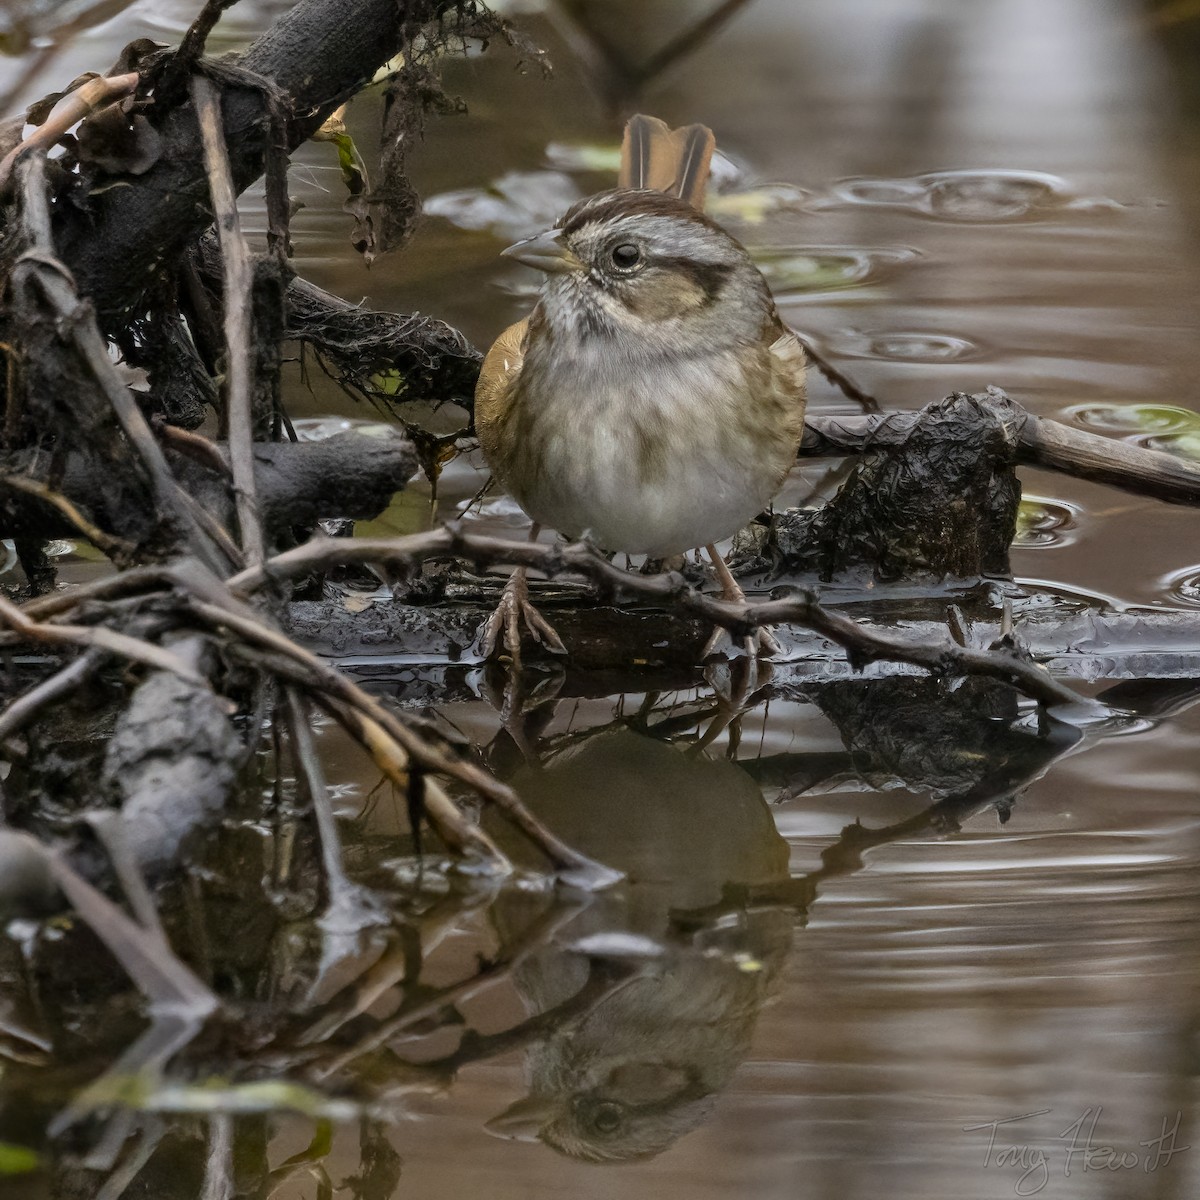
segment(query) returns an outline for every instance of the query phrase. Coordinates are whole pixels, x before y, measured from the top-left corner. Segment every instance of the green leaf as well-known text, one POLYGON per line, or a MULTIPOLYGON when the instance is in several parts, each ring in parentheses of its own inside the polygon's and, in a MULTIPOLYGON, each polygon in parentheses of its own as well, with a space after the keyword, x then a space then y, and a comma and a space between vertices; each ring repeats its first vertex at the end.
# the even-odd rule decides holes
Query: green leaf
POLYGON ((0 1141, 0 1176, 8 1176, 29 1173, 38 1169, 41 1164, 40 1156, 34 1151, 26 1147, 0 1141))

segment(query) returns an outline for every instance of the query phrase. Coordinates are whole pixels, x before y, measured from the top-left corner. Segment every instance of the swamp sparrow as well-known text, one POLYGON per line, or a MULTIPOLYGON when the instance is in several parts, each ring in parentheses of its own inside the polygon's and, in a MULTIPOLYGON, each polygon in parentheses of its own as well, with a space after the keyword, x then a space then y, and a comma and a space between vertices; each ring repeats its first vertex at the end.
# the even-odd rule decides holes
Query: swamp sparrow
MULTIPOLYGON (((587 537, 604 550, 666 558, 705 545, 714 565, 726 600, 745 599, 713 543, 736 533, 772 500, 794 461, 803 431, 805 353, 781 320, 766 282, 742 245, 701 212, 715 138, 699 124, 673 131, 657 119, 635 115, 625 128, 618 187, 574 204, 553 229, 508 248, 504 254, 547 273, 541 297, 530 316, 501 333, 485 358, 475 395, 475 424, 489 467, 534 522, 573 537, 587 537)), ((519 619, 551 650, 564 652, 559 636, 529 602, 524 569, 516 570, 481 637, 481 649, 490 656, 502 630, 509 653, 519 656, 519 619)), ((747 650, 765 654, 777 648, 768 632, 760 631, 747 650)))

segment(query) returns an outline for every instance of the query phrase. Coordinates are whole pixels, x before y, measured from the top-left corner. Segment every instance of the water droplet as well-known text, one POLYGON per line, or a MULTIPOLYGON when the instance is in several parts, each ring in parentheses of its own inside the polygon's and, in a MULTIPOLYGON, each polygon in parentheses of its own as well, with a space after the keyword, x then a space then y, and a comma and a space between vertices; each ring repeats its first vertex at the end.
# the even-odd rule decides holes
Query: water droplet
POLYGON ((926 190, 925 210, 931 215, 944 219, 966 222, 1003 222, 1023 219, 1053 209, 1063 207, 1072 197, 1064 181, 1053 176, 1032 172, 994 170, 937 172, 919 178, 926 190))
POLYGON ((1176 571, 1164 577, 1163 586, 1169 598, 1190 605, 1200 607, 1200 566, 1191 566, 1176 571))
POLYGON ((834 196, 848 204, 881 207, 899 206, 907 208, 919 205, 925 192, 918 181, 911 179, 893 179, 865 178, 839 181, 832 186, 831 191, 834 196))
POLYGON ((1058 500, 1036 496, 1024 496, 1020 503, 1014 546, 1024 549, 1062 546, 1073 540, 1073 531, 1077 528, 1082 512, 1077 506, 1058 500))
POLYGON ((1148 449, 1163 451, 1179 457, 1200 462, 1200 426, 1180 432, 1161 436, 1149 436, 1135 439, 1137 443, 1148 449))
POLYGON ((964 360, 980 356, 981 350, 977 345, 966 339, 949 335, 896 331, 863 331, 856 333, 849 333, 832 340, 834 347, 841 353, 849 356, 909 362, 934 363, 964 360))
POLYGON ((1187 409, 1168 405, 1100 403, 1070 407, 1065 414, 1087 428, 1109 433, 1162 435, 1200 427, 1200 415, 1187 409))
POLYGON ((884 247, 802 246, 771 248, 752 251, 755 259, 780 301, 794 300, 877 282, 920 257, 917 251, 902 247, 884 247))
POLYGON ((1042 219, 1061 211, 1077 213, 1108 213, 1120 206, 1103 197, 1078 197, 1063 179, 1041 172, 1006 169, 969 169, 934 172, 907 178, 863 178, 843 180, 832 185, 824 197, 815 197, 808 206, 815 209, 837 209, 851 206, 899 209, 938 220, 969 223, 997 223, 1042 219))

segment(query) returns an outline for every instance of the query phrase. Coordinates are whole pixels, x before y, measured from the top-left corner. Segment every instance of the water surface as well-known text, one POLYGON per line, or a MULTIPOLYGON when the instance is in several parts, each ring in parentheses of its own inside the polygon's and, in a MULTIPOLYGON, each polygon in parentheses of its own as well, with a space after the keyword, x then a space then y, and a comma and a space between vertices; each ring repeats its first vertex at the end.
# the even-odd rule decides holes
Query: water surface
MULTIPOLYGON (((193 1049, 167 1081, 235 1085, 271 1074, 309 1088, 304 1097, 142 1093, 123 1128, 90 1116, 50 1138, 45 1123, 139 1034, 136 1002, 99 951, 81 954, 72 928, 45 930, 31 984, 17 929, 2 957, 0 1140, 37 1148, 46 1168, 5 1183, 13 1195, 116 1196, 123 1166, 137 1195, 201 1195, 209 1145, 232 1129, 237 1194, 271 1196, 721 1197, 1186 1196, 1200 1181, 1200 1126, 1196 1123, 1200 717, 1188 682, 1120 686, 1121 718, 1080 727, 1044 720, 1005 691, 880 680, 777 690, 727 730, 709 681, 671 681, 650 697, 644 680, 539 677, 542 705, 502 731, 491 682, 478 670, 380 660, 358 663, 357 676, 467 737, 565 835, 631 875, 615 894, 567 902, 459 881, 440 899, 436 861, 416 889, 405 807, 331 726, 318 739, 342 814, 350 871, 389 894, 426 953, 421 985, 445 988, 499 962, 475 990, 443 1008, 372 1043, 373 1034, 422 996, 377 967, 405 941, 381 931, 357 948, 316 930, 311 835, 286 804, 270 818, 230 815, 190 896, 171 893, 176 941, 247 1014, 271 1013, 276 1059, 246 1032, 193 1049), (335 1014, 371 962, 382 982, 358 1015, 335 1014), (510 1043, 480 1041, 550 1012, 510 1043), (258 1111, 221 1123, 235 1101, 258 1111)), ((709 122, 726 156, 716 211, 761 260, 789 320, 886 408, 907 408, 994 382, 1037 413, 1134 440, 1183 436, 1197 404, 1195 118, 1184 68, 1192 23, 1139 3, 1018 0, 755 0, 710 41, 647 85, 635 105, 673 120, 709 122)), ((413 167, 431 211, 406 249, 367 270, 352 252, 331 150, 308 146, 295 157, 296 268, 347 298, 444 317, 481 345, 529 308, 529 280, 496 254, 576 195, 605 184, 619 125, 602 57, 638 61, 705 10, 702 4, 607 0, 521 16, 555 62, 554 78, 518 72, 502 47, 449 64, 444 78, 469 115, 432 120, 413 167)), ((1127 604, 1196 605, 1200 534, 1194 513, 1042 472, 1023 471, 1028 516, 1013 556, 1016 574, 1127 604)), ((178 38, 193 8, 176 0, 143 1, 69 39, 20 100, 109 61, 133 37, 178 38)), ((287 402, 297 417, 369 417, 330 387, 296 382, 287 402)), ((235 49, 271 16, 272 5, 242 2, 225 18, 215 46, 235 49)), ((479 465, 461 460, 443 478, 439 510, 447 516, 480 485, 479 465)), ((389 515, 390 528, 418 528, 429 509, 418 484, 389 515)), ((355 135, 369 148, 377 103, 367 98, 350 111, 355 135)), ((521 517, 500 499, 486 507, 482 524, 517 530, 521 517)), ((814 376, 815 411, 857 410, 814 376)), ((787 494, 807 496, 828 468, 804 466, 787 494)))

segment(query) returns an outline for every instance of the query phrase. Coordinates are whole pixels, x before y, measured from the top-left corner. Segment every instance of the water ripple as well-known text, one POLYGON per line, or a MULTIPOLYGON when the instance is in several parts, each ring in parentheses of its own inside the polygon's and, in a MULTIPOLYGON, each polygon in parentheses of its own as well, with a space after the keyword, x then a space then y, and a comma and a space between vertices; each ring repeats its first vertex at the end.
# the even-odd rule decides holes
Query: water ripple
POLYGON ((1177 570, 1163 577, 1163 589, 1171 599, 1193 606, 1200 607, 1200 566, 1194 565, 1177 570))
POLYGON ((1020 501, 1017 529, 1012 545, 1023 549, 1059 547, 1073 541, 1082 513, 1079 507, 1060 500, 1028 495, 1020 501))
POLYGON ((838 352, 846 356, 906 362, 927 363, 955 362, 979 357, 982 352, 979 346, 965 338, 931 333, 899 331, 861 331, 844 333, 832 340, 838 352))
POLYGON ((554 225, 560 217, 582 194, 574 181, 563 173, 551 171, 508 172, 489 186, 441 193, 424 200, 425 212, 443 218, 465 230, 487 230, 501 237, 513 240, 534 235, 554 225))
POLYGON ((1107 198, 1078 196, 1064 179, 1042 172, 1006 169, 965 169, 940 171, 906 178, 853 178, 834 183, 826 196, 814 199, 810 207, 821 209, 862 207, 898 209, 938 220, 974 224, 1042 220, 1061 212, 1112 212, 1120 207, 1107 198))
POLYGON ((917 260, 919 254, 916 250, 904 247, 795 246, 758 249, 752 251, 755 260, 775 292, 776 298, 782 301, 795 300, 875 283, 917 260))
POLYGON ((1144 436, 1133 440, 1147 449, 1161 451, 1193 461, 1200 461, 1200 424, 1189 429, 1161 436, 1144 436))
POLYGON ((1096 403, 1070 407, 1065 410, 1065 415, 1086 428, 1102 433, 1158 435, 1176 433, 1200 427, 1200 415, 1188 409, 1169 405, 1096 403))

